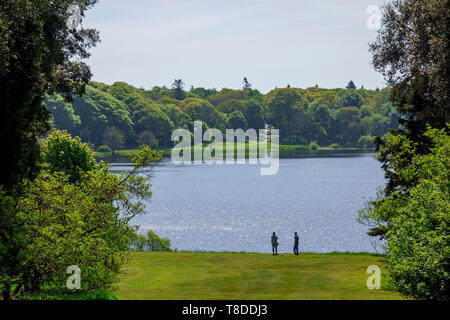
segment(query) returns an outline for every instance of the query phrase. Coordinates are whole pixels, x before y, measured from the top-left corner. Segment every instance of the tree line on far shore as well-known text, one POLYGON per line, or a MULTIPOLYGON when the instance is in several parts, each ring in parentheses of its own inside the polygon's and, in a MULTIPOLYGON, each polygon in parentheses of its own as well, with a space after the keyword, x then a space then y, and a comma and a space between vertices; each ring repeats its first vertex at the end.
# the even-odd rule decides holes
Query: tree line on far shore
POLYGON ((86 92, 83 97, 73 96, 73 102, 66 102, 61 95, 46 96, 45 102, 52 114, 53 126, 60 130, 66 130, 74 136, 78 136, 98 151, 113 151, 124 148, 131 149, 143 144, 149 145, 155 148, 172 146, 171 136, 173 129, 184 128, 192 132, 195 119, 202 121, 204 128, 231 129, 262 129, 267 125, 280 129, 280 143, 308 145, 313 142, 323 146, 334 145, 344 147, 374 147, 374 137, 383 136, 391 129, 396 129, 399 116, 389 99, 390 87, 379 90, 357 89, 352 80, 345 88, 335 89, 326 89, 316 86, 304 89, 289 87, 275 89, 265 94, 253 88, 245 77, 242 89, 238 90, 225 88, 220 90, 195 87, 185 90, 181 79, 176 79, 171 88, 156 86, 149 90, 138 88, 123 82, 117 82, 111 85, 91 81, 86 87, 86 92))

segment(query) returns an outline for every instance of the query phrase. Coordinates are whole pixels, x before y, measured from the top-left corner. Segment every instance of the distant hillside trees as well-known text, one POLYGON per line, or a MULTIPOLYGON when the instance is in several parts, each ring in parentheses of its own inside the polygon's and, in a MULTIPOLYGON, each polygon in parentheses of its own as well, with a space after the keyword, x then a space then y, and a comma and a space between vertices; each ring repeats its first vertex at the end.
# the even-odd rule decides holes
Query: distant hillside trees
POLYGON ((111 85, 93 82, 86 88, 86 95, 82 98, 74 96, 74 102, 66 103, 59 95, 47 97, 46 102, 53 116, 53 125, 59 129, 64 129, 97 147, 106 144, 114 150, 118 148, 110 145, 104 141, 105 133, 113 127, 123 136, 123 148, 134 148, 142 143, 160 147, 172 145, 171 136, 172 131, 177 128, 184 128, 192 131, 194 120, 203 121, 205 128, 216 128, 223 131, 228 128, 245 128, 262 129, 267 124, 280 129, 281 142, 285 144, 309 144, 313 142, 323 146, 334 144, 349 147, 373 147, 374 136, 384 136, 389 129, 396 129, 399 116, 389 100, 390 89, 386 88, 378 91, 362 89, 325 89, 314 87, 305 89, 293 88, 275 89, 264 95, 244 81, 242 90, 226 89, 221 90, 190 87, 190 91, 184 91, 182 80, 176 80, 172 89, 161 87, 153 87, 150 91, 134 87, 123 82, 117 82, 111 85), (176 93, 177 89, 183 94, 176 93))

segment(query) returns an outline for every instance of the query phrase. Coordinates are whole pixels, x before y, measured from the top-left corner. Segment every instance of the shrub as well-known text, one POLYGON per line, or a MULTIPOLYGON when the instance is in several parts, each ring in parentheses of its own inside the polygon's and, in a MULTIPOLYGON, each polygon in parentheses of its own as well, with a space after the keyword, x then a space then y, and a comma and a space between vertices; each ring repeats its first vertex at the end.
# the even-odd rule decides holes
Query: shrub
POLYGON ((157 234, 152 231, 149 231, 145 234, 135 233, 131 242, 130 248, 135 251, 172 251, 170 247, 171 243, 170 239, 164 238, 159 237, 157 234))
POLYGON ((420 299, 448 300, 450 289, 450 201, 450 137, 444 130, 428 129, 425 135, 432 144, 429 154, 423 155, 416 151, 416 145, 405 136, 389 134, 386 143, 381 151, 391 150, 392 159, 389 163, 388 169, 396 172, 396 177, 401 180, 403 184, 411 186, 406 193, 403 188, 396 189, 388 195, 380 195, 377 201, 371 202, 368 207, 360 212, 360 221, 384 231, 387 242, 388 264, 388 274, 390 286, 405 296, 420 299))
POLYGON ((311 142, 309 145, 309 149, 311 150, 315 150, 319 149, 320 146, 315 142, 311 142))
POLYGON ((359 138, 358 143, 358 147, 363 148, 375 148, 374 141, 375 138, 371 136, 363 136, 359 138))
MULTIPOLYGON (((15 266, 14 273, 6 268, 0 260, 0 282, 7 297, 13 287, 16 292, 45 297, 73 297, 79 295, 82 299, 95 298, 109 298, 103 292, 107 292, 116 280, 120 268, 127 260, 129 256, 127 252, 134 230, 128 223, 136 216, 144 213, 144 206, 139 200, 151 197, 149 177, 141 175, 143 169, 161 162, 161 155, 148 147, 143 146, 130 157, 134 169, 119 176, 109 172, 109 168, 104 162, 96 163, 91 149, 76 138, 72 139, 66 132, 54 131, 43 143, 43 169, 33 181, 25 180, 20 194, 13 199, 0 190, 0 205, 10 211, 14 210, 14 224, 17 224, 17 239, 19 251, 13 259, 6 262, 15 266), (79 267, 82 274, 81 289, 75 293, 66 289, 67 267, 73 265, 79 267)), ((7 249, 0 241, 0 259, 7 249)), ((4 233, 0 224, 0 236, 4 233)), ((5 213, 3 219, 9 218, 5 213)))
POLYGON ((82 173, 93 170, 96 166, 96 161, 94 157, 94 153, 87 144, 81 142, 79 137, 74 138, 66 131, 53 130, 47 138, 47 139, 41 141, 42 148, 41 155, 42 162, 45 164, 46 171, 50 173, 64 173, 69 178, 69 182, 73 183, 80 180, 82 173))
POLYGON ((112 150, 109 146, 105 145, 100 145, 97 149, 98 152, 105 153, 111 153, 112 151, 112 150))

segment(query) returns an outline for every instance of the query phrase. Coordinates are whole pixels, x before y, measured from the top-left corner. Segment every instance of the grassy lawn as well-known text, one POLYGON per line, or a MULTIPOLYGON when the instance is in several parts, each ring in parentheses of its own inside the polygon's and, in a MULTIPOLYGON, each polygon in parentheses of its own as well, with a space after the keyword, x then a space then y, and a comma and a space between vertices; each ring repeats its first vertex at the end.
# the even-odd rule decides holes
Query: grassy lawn
POLYGON ((384 289, 384 276, 382 275, 382 290, 368 290, 365 283, 370 275, 365 272, 369 265, 378 265, 383 269, 383 258, 368 254, 302 254, 298 256, 283 254, 276 256, 269 254, 231 253, 205 253, 183 252, 172 253, 162 252, 140 252, 134 254, 130 263, 124 269, 115 293, 119 299, 174 299, 178 300, 191 299, 197 300, 214 299, 244 299, 248 300, 281 299, 401 299, 400 294, 384 289))

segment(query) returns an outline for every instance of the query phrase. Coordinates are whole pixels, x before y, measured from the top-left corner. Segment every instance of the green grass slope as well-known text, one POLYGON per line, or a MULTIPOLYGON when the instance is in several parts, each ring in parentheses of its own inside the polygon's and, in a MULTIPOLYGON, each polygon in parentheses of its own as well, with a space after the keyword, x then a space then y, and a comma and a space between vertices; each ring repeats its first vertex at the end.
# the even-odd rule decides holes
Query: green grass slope
POLYGON ((191 299, 199 300, 218 299, 243 299, 247 300, 280 299, 354 299, 358 300, 375 299, 401 299, 400 295, 385 288, 385 278, 382 273, 382 290, 369 290, 366 286, 367 277, 371 276, 365 272, 370 265, 379 265, 383 272, 383 257, 367 254, 316 254, 304 253, 297 256, 285 254, 274 256, 267 254, 237 253, 153 252, 135 253, 130 262, 124 269, 115 293, 119 299, 149 299, 153 300, 174 299, 178 300, 191 299))

